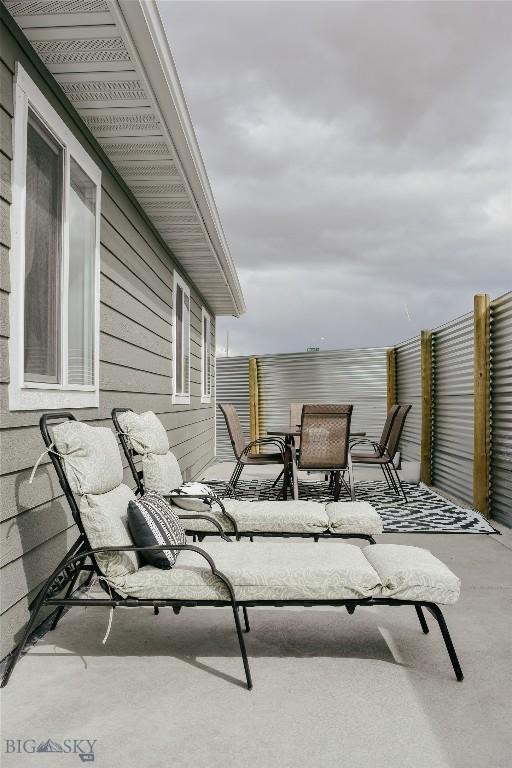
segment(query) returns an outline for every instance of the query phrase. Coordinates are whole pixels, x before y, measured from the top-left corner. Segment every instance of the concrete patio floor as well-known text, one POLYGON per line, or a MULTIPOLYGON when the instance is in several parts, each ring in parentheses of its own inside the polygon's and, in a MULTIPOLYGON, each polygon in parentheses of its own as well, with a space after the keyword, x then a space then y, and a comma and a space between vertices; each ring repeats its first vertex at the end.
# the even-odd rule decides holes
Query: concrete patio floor
MULTIPOLYGON (((251 693, 243 686, 243 671, 229 609, 185 608, 178 617, 166 608, 155 617, 151 609, 116 609, 107 645, 102 645, 109 614, 104 608, 73 609, 64 616, 56 631, 46 634, 21 661, 2 697, 3 766, 69 766, 82 764, 75 754, 5 754, 5 739, 63 742, 67 739, 94 739, 95 766, 134 768, 222 768, 245 766, 279 768, 308 764, 317 768, 509 768, 512 764, 512 531, 503 528, 503 536, 467 535, 383 535, 378 541, 425 546, 444 561, 462 578, 462 597, 444 612, 466 677, 463 683, 456 683, 440 634, 432 620, 428 637, 422 634, 413 608, 358 608, 352 617, 342 608, 254 608, 250 610, 252 628, 246 639, 254 683, 251 693)), ((274 540, 273 546, 301 547, 302 540, 274 540)), ((337 547, 337 542, 322 542, 317 547, 337 547)))

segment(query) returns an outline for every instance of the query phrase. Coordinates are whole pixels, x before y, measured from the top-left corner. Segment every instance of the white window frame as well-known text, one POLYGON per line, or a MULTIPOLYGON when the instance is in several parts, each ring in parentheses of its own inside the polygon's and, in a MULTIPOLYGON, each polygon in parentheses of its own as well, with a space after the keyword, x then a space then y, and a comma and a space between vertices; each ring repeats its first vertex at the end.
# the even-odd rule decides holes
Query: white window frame
MULTIPOLYGON (((174 271, 174 294, 172 335, 173 347, 172 353, 173 361, 173 391, 172 400, 173 404, 190 404, 190 391, 191 387, 190 372, 190 368, 191 348, 190 344, 191 338, 190 334, 191 326, 191 305, 190 290, 188 285, 181 277, 177 271, 174 271), (177 316, 177 288, 178 284, 181 288, 183 293, 183 301, 186 294, 189 300, 188 330, 183 327, 184 333, 188 331, 188 347, 189 351, 188 360, 188 371, 189 393, 176 392, 176 377, 177 373, 176 368, 177 359, 176 354, 177 344, 176 346, 177 316)), ((184 343, 185 335, 183 335, 182 344, 182 354, 184 350, 184 343)), ((184 370, 185 361, 183 356, 182 361, 182 369, 184 370)))
POLYGON ((212 379, 212 358, 211 331, 211 314, 202 306, 201 325, 201 403, 211 403, 212 379), (204 385, 205 381, 204 360, 205 362, 205 343, 207 343, 208 351, 209 368, 208 369, 209 376, 208 381, 208 391, 205 391, 204 385), (206 318, 207 324, 207 338, 204 337, 204 322, 206 318))
POLYGON ((10 297, 10 330, 9 351, 10 367, 9 410, 46 410, 66 408, 99 407, 100 261, 101 171, 19 63, 17 63, 15 80, 14 107, 14 153, 13 160, 11 222, 12 243, 10 261, 11 292, 10 297), (28 112, 29 106, 63 149, 64 161, 61 273, 60 339, 61 371, 62 383, 55 384, 32 382, 25 382, 24 361, 25 242, 27 131, 28 112), (94 380, 92 385, 81 386, 67 383, 67 354, 69 233, 68 222, 71 156, 79 164, 96 186, 96 245, 94 259, 94 285, 93 350, 94 380))

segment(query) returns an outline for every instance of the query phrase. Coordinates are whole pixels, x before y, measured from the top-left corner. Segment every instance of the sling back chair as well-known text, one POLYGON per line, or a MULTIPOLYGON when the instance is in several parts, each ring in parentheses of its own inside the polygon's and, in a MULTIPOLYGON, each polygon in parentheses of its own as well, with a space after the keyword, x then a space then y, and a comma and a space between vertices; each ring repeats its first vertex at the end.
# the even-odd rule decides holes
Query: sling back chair
MULTIPOLYGON (((215 518, 225 531, 232 533, 237 539, 267 536, 312 538, 317 541, 321 538, 359 538, 375 544, 374 536, 383 533, 382 518, 367 501, 356 502, 324 503, 300 500, 278 501, 246 501, 229 497, 221 498, 209 489, 209 495, 196 496, 204 502, 204 511, 215 518)), ((127 408, 115 408, 112 412, 112 418, 121 446, 129 465, 139 494, 149 491, 157 492, 172 503, 178 505, 182 503, 183 497, 178 491, 183 481, 179 466, 170 448, 166 430, 154 412, 139 414, 127 408), (142 456, 142 471, 138 470, 134 460, 142 456)), ((198 537, 200 541, 206 536, 219 535, 208 522, 200 520, 196 521, 188 520, 187 532, 198 537)), ((200 501, 198 508, 203 508, 200 501)))
MULTIPOLYGON (((236 406, 228 403, 219 403, 218 405, 223 414, 236 460, 236 464, 228 484, 228 494, 234 496, 237 483, 245 465, 258 466, 274 465, 283 467, 286 482, 287 474, 286 469, 289 462, 288 451, 283 440, 277 437, 260 437, 250 442, 246 441, 236 406), (264 447, 273 448, 273 452, 265 453, 255 452, 264 447)), ((283 473, 281 472, 276 479, 276 484, 283 473)), ((283 497, 286 493, 285 487, 283 483, 283 497)))
POLYGON ((77 421, 71 414, 62 412, 42 415, 41 429, 49 454, 79 531, 77 542, 49 577, 30 607, 32 613, 19 645, 8 660, 2 684, 6 685, 32 631, 36 627, 40 608, 55 606, 54 629, 64 609, 79 606, 131 607, 152 606, 156 614, 161 607, 172 607, 177 614, 183 606, 231 607, 248 690, 253 686, 239 613, 242 608, 246 632, 250 630, 247 608, 254 606, 343 606, 352 615, 357 606, 414 606, 423 633, 429 632, 423 608, 434 617, 440 628, 457 680, 464 677, 439 604, 455 604, 460 592, 460 581, 445 565, 425 549, 396 545, 370 545, 364 549, 348 544, 324 548, 307 543, 299 546, 240 543, 226 541, 210 542, 207 549, 169 541, 148 547, 134 546, 127 522, 127 505, 136 496, 123 482, 123 468, 116 440, 110 428, 90 426, 77 421), (171 550, 179 555, 172 568, 165 570, 138 561, 136 553, 171 550), (85 571, 95 573, 105 597, 89 597, 73 591, 78 575, 85 571), (63 597, 58 595, 62 588, 62 574, 73 573, 63 597))
POLYGON ((331 474, 333 479, 334 501, 338 501, 341 488, 341 477, 347 472, 349 479, 349 488, 351 500, 355 502, 355 492, 351 458, 349 449, 350 427, 353 406, 348 404, 307 404, 302 407, 301 424, 301 441, 297 459, 297 469, 315 471, 331 474))
POLYGON ((397 454, 400 440, 407 416, 412 406, 408 404, 399 404, 393 406, 388 414, 380 442, 373 442, 374 454, 356 453, 353 449, 360 444, 369 444, 367 440, 359 440, 353 443, 351 447, 352 460, 355 465, 380 466, 389 488, 398 495, 402 494, 406 504, 408 500, 404 486, 398 474, 398 468, 395 463, 395 458, 397 454))

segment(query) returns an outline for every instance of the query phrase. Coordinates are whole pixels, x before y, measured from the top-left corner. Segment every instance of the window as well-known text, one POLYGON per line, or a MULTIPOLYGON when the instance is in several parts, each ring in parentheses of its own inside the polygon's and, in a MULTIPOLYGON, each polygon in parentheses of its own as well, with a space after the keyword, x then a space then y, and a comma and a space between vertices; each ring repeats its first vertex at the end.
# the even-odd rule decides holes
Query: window
POLYGON ((101 172, 19 64, 16 76, 15 97, 12 227, 11 284, 10 318, 11 322, 10 355, 11 376, 9 394, 11 410, 93 407, 99 406, 99 221, 101 172))
POLYGON ((174 386, 173 403, 190 404, 190 292, 188 287, 175 271, 174 276, 175 296, 173 314, 174 386))
POLYGON ((202 307, 202 353, 201 362, 202 384, 202 402, 211 403, 211 319, 209 313, 202 307))

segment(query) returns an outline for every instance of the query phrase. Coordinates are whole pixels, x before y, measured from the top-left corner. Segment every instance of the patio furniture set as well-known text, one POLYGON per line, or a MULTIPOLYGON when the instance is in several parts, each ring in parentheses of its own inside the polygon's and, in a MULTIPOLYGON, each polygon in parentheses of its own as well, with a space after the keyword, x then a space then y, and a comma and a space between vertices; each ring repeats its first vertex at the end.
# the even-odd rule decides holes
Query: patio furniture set
MULTIPOLYGON (((112 416, 119 440, 135 483, 135 491, 123 482, 123 463, 115 435, 110 428, 89 426, 67 412, 43 414, 40 421, 41 435, 80 534, 75 543, 47 580, 30 607, 31 618, 6 667, 1 687, 6 685, 30 635, 36 627, 42 606, 56 608, 50 629, 56 628, 64 609, 76 606, 134 607, 151 606, 157 615, 160 608, 171 607, 177 615, 183 607, 208 606, 231 607, 248 689, 253 687, 240 612, 246 633, 250 630, 248 609, 257 606, 341 606, 351 615, 358 606, 414 606, 423 633, 429 633, 424 611, 430 613, 439 626, 457 681, 464 677, 440 606, 456 603, 460 592, 460 580, 447 566, 422 547, 373 543, 383 528, 378 515, 366 502, 349 501, 324 504, 297 499, 286 500, 286 489, 293 484, 294 466, 329 473, 334 495, 339 494, 342 473, 348 473, 353 496, 349 450, 351 406, 303 406, 299 446, 274 435, 257 441, 258 447, 277 447, 271 462, 283 466, 283 501, 245 502, 230 496, 220 498, 205 486, 183 482, 178 462, 170 449, 166 430, 154 412, 139 414, 127 409, 113 409, 112 416), (85 573, 85 584, 95 576, 105 596, 89 596, 74 587, 85 573), (342 542, 326 548, 315 544, 320 538, 365 538, 369 544, 363 548, 342 542), (284 538, 280 544, 252 543, 244 539, 270 535, 284 538), (312 538, 297 548, 283 540, 290 535, 312 538), (203 544, 187 543, 187 534, 199 539, 203 544), (62 575, 71 576, 63 595, 62 575), (137 471, 135 456, 141 456, 143 470, 137 471)), ((381 466, 392 489, 393 451, 409 406, 397 406, 389 417, 380 442, 372 444, 377 465, 381 466)), ((229 489, 232 495, 243 467, 267 456, 254 453, 255 443, 242 445, 243 434, 232 408, 221 406, 231 417, 230 436, 236 445, 238 477, 234 472, 229 489)))

